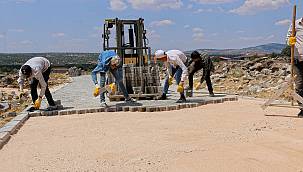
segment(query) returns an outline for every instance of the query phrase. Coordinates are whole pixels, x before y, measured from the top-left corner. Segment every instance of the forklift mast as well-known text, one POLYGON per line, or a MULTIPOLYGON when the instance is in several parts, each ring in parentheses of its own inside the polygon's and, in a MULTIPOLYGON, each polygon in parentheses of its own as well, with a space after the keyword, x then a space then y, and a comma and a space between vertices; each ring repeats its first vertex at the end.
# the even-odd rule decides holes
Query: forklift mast
POLYGON ((133 64, 138 67, 148 65, 151 61, 151 48, 147 46, 148 44, 148 40, 146 37, 146 31, 144 27, 144 19, 140 18, 137 20, 121 20, 117 18, 113 19, 105 19, 104 27, 104 31, 102 35, 103 41, 103 50, 112 50, 116 51, 118 55, 122 58, 122 64, 133 64))

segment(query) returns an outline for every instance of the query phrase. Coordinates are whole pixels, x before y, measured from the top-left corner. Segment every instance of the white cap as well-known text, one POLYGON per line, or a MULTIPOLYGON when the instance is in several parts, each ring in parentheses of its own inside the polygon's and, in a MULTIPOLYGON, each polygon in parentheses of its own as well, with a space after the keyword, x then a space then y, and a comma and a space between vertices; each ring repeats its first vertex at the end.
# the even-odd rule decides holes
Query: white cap
POLYGON ((162 50, 158 50, 155 52, 155 56, 158 60, 158 58, 162 58, 165 54, 166 53, 162 50))
POLYGON ((110 62, 112 66, 113 65, 118 65, 120 61, 120 57, 116 55, 117 56, 113 56, 110 62))

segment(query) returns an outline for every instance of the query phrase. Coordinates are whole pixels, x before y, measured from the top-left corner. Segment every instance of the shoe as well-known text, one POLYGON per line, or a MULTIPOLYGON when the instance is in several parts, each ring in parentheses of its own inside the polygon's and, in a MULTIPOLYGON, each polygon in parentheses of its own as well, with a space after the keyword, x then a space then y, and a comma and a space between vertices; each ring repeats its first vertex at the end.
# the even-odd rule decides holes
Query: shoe
POLYGON ((31 112, 32 112, 36 110, 40 110, 36 108, 32 106, 33 107, 31 107, 26 111, 31 112))
POLYGON ((100 106, 103 107, 108 107, 107 103, 105 101, 101 101, 100 106))
POLYGON ((193 97, 193 90, 186 90, 186 96, 189 97, 193 97))
POLYGON ((137 101, 133 99, 129 97, 129 99, 128 97, 125 101, 125 103, 133 103, 137 101))
POLYGON ((186 102, 186 98, 183 96, 179 97, 181 98, 175 103, 185 103, 186 102))
POLYGON ((58 110, 58 106, 56 105, 52 106, 49 106, 45 109, 48 111, 58 110))
POLYGON ((210 98, 211 97, 215 97, 214 93, 209 93, 210 98))
POLYGON ((161 100, 166 100, 167 98, 166 94, 162 94, 162 96, 158 99, 161 100))
POLYGON ((301 110, 298 114, 298 118, 303 118, 303 110, 301 110))

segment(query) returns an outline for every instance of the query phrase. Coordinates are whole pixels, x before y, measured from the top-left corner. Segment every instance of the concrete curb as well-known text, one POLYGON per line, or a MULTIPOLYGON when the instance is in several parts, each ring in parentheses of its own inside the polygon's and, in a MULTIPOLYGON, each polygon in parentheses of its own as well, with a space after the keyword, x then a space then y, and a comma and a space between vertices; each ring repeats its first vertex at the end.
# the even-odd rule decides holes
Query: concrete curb
POLYGON ((238 97, 237 96, 233 97, 225 98, 214 100, 210 100, 193 103, 185 103, 176 105, 162 106, 138 106, 110 107, 106 108, 102 107, 79 109, 62 110, 56 111, 43 111, 31 112, 27 112, 28 107, 22 112, 1 128, 0 129, 0 151, 3 146, 7 143, 13 134, 17 133, 22 126, 30 117, 45 116, 59 116, 79 114, 85 114, 103 112, 128 112, 126 111, 134 112, 157 112, 170 111, 179 110, 187 108, 193 108, 209 104, 215 104, 222 103, 226 101, 238 101, 238 97))

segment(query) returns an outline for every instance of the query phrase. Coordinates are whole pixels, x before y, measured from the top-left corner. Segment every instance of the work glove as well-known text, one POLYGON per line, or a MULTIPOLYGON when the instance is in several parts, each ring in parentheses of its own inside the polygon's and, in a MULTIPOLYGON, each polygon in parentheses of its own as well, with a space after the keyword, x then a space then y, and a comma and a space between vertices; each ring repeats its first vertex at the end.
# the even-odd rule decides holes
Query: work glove
POLYGON ((39 109, 41 105, 42 98, 40 97, 35 101, 34 106, 35 109, 39 109))
POLYGON ((197 90, 201 89, 202 84, 200 83, 199 83, 195 86, 195 90, 197 90))
POLYGON ((97 97, 100 93, 100 87, 97 83, 95 86, 95 88, 93 93, 94 97, 97 97))
POLYGON ((289 37, 289 44, 290 46, 294 46, 296 43, 296 37, 289 37))
POLYGON ((173 76, 169 76, 169 78, 168 82, 169 86, 173 84, 173 76))
POLYGON ((182 93, 184 92, 184 82, 180 82, 177 88, 177 92, 182 93))
POLYGON ((111 92, 109 93, 114 94, 115 94, 117 90, 117 87, 115 83, 113 83, 109 84, 109 85, 111 92))

